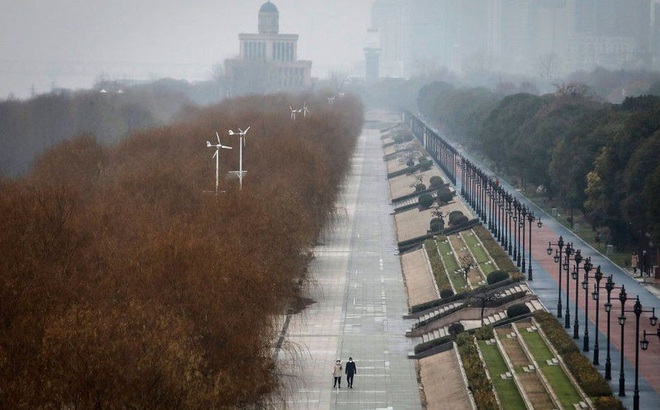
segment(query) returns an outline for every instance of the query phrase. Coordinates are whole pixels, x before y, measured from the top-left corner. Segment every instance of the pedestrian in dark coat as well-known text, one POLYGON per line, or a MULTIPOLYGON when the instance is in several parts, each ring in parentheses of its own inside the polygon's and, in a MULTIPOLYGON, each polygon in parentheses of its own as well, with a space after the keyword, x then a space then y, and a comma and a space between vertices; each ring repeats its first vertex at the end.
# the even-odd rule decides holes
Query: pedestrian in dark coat
POLYGON ((347 376, 347 380, 348 386, 349 388, 353 388, 353 380, 354 376, 357 372, 356 365, 352 358, 353 357, 349 357, 347 364, 346 362, 345 372, 347 376))

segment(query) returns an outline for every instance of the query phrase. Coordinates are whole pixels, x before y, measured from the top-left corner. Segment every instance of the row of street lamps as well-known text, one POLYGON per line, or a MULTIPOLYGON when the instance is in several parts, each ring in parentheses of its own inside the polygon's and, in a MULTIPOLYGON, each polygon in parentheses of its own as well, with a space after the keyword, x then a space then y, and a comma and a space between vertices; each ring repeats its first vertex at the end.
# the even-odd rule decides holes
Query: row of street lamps
MULTIPOLYGON (((585 293, 584 326, 583 351, 588 352, 590 348, 588 319, 589 305, 589 279, 596 279, 591 296, 596 301, 595 338, 593 360, 594 366, 599 366, 599 327, 600 292, 603 288, 607 294, 607 300, 604 305, 604 309, 607 315, 607 341, 605 371, 605 380, 612 380, 611 367, 610 340, 611 336, 610 321, 612 309, 612 301, 611 294, 614 289, 619 289, 618 299, 621 305, 621 311, 618 321, 620 328, 621 347, 620 351, 619 396, 625 396, 625 375, 624 371, 625 333, 626 313, 633 313, 636 319, 635 336, 635 375, 633 405, 634 410, 639 409, 639 349, 648 350, 649 342, 646 336, 654 333, 648 333, 644 329, 643 340, 639 341, 640 327, 640 318, 643 313, 651 313, 650 322, 651 326, 655 326, 659 323, 655 313, 655 308, 649 309, 644 309, 637 294, 633 310, 626 310, 625 306, 628 296, 624 285, 616 286, 613 280, 613 275, 609 275, 603 287, 600 282, 605 278, 599 265, 593 275, 589 275, 593 268, 590 257, 583 258, 580 249, 575 249, 572 243, 566 243, 561 235, 556 243, 550 242, 547 249, 548 255, 552 255, 554 250, 554 261, 558 264, 559 282, 559 288, 557 310, 557 317, 562 319, 562 272, 566 274, 566 306, 564 327, 569 330, 570 326, 569 292, 570 278, 575 281, 575 320, 573 326, 573 339, 579 339, 578 301, 579 287, 579 273, 581 268, 584 272, 581 286, 585 293), (570 261, 574 262, 572 270, 569 277, 570 261)), ((655 333, 660 338, 660 326, 655 333)))
MULTIPOLYGON (((532 224, 536 221, 539 228, 543 225, 529 208, 501 186, 498 180, 488 175, 481 169, 461 155, 420 120, 408 112, 404 112, 404 119, 414 133, 455 184, 456 165, 461 167, 461 195, 467 201, 522 272, 528 274, 528 281, 533 280, 533 274, 531 250, 532 238, 532 224), (526 267, 526 255, 529 260, 526 267)), ((594 278, 595 282, 591 295, 596 304, 596 323, 593 362, 594 366, 599 366, 599 331, 600 291, 604 289, 608 293, 604 309, 607 315, 607 339, 605 373, 605 380, 612 380, 612 370, 610 349, 611 333, 612 291, 619 288, 618 299, 621 305, 621 313, 618 320, 620 326, 621 346, 620 353, 619 396, 625 396, 624 352, 626 313, 633 313, 636 319, 635 338, 635 380, 633 402, 634 410, 639 410, 639 349, 647 350, 649 346, 648 336, 656 334, 660 340, 660 325, 653 334, 643 330, 643 340, 639 340, 640 317, 644 313, 653 313, 649 319, 652 327, 658 325, 658 319, 655 315, 655 309, 644 309, 637 294, 633 310, 625 310, 625 304, 628 298, 624 285, 616 286, 612 275, 608 275, 602 287, 601 282, 605 277, 599 265, 591 276, 590 273, 594 268, 590 257, 583 258, 580 249, 576 249, 572 243, 565 242, 561 235, 556 243, 550 242, 547 249, 548 255, 552 255, 554 249, 554 260, 558 266, 559 282, 557 312, 557 318, 562 319, 562 276, 565 275, 566 301, 564 320, 564 328, 571 329, 570 296, 570 279, 575 280, 575 304, 573 330, 573 339, 579 339, 578 297, 580 284, 585 294, 583 351, 587 353, 590 349, 588 318, 589 310, 589 280, 594 278), (581 283, 579 273, 581 268, 584 272, 581 283)))
POLYGON ((498 180, 488 175, 469 160, 462 158, 461 164, 461 194, 484 222, 494 237, 508 253, 522 273, 526 273, 529 281, 533 280, 532 256, 531 252, 533 223, 535 222, 539 229, 542 225, 541 219, 536 217, 533 211, 500 185, 498 180))

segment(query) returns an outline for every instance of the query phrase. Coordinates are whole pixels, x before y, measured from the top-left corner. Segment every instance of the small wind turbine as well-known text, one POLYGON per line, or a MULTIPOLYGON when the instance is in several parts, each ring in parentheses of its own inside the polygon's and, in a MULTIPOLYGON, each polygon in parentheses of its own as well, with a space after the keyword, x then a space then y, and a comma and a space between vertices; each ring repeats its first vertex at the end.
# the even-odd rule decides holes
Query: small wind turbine
POLYGON ((209 140, 206 143, 207 147, 213 147, 217 148, 213 156, 216 160, 216 165, 215 186, 215 190, 216 194, 218 193, 219 175, 219 151, 221 148, 224 149, 232 149, 232 147, 221 145, 219 135, 216 131, 216 135, 218 143, 219 144, 211 144, 209 140))
POLYGON ((290 106, 289 106, 291 113, 290 119, 291 118, 294 122, 296 118, 296 113, 298 113, 302 111, 298 109, 294 109, 290 106))
POLYGON ((232 136, 235 135, 239 135, 239 171, 230 171, 231 174, 237 175, 239 179, 240 188, 242 191, 242 182, 244 174, 248 171, 243 171, 242 160, 243 156, 242 151, 243 153, 243 148, 246 144, 245 136, 250 128, 250 125, 244 130, 239 128, 237 133, 232 130, 228 130, 228 134, 232 136))
POLYGON ((307 105, 306 100, 305 102, 302 110, 304 118, 306 118, 306 115, 310 113, 310 112, 307 105))
POLYGON ((335 96, 330 96, 332 97, 327 97, 328 101, 330 107, 332 108, 333 104, 334 104, 335 96))

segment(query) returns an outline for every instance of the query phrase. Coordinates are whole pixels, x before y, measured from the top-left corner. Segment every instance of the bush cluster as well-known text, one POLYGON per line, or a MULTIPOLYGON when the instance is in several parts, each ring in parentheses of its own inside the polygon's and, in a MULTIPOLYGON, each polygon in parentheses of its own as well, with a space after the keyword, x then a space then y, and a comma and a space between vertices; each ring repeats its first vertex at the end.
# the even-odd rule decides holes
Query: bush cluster
POLYGON ((508 318, 512 318, 530 313, 530 309, 527 305, 523 304, 515 304, 507 308, 507 316, 508 318))
POLYGON ((468 333, 462 333, 457 336, 456 341, 468 382, 472 389, 473 396, 478 409, 495 409, 499 408, 493 389, 491 381, 489 380, 475 344, 472 335, 468 333))
POLYGON ((500 270, 496 270, 488 274, 487 278, 487 282, 490 286, 491 285, 509 278, 509 274, 507 272, 500 270))
POLYGON ((430 177, 429 183, 431 188, 438 188, 442 187, 445 183, 443 179, 439 176, 435 175, 435 176, 430 177))
MULTIPOLYGON (((305 277, 310 258, 308 251, 334 213, 339 187, 349 169, 351 154, 363 123, 361 103, 348 95, 330 109, 324 96, 305 96, 315 115, 292 124, 287 113, 268 107, 287 107, 302 97, 282 95, 239 98, 205 109, 190 109, 188 116, 176 125, 140 131, 110 148, 99 144, 93 136, 82 136, 54 146, 38 158, 26 178, 0 182, 0 332, 0 408, 224 408, 255 407, 278 388, 277 368, 271 354, 277 332, 275 319, 297 295, 299 280, 305 277), (226 130, 251 125, 244 151, 244 166, 248 171, 241 191, 236 180, 220 180, 222 194, 214 194, 215 162, 205 141, 214 141, 219 130, 223 144, 237 147, 238 140, 226 137, 226 130)), ((221 175, 239 168, 236 150, 220 152, 221 175)))
POLYGON ((445 268, 437 249, 436 243, 433 239, 429 239, 424 242, 424 247, 428 255, 435 280, 441 295, 445 292, 445 295, 449 291, 453 292, 449 279, 447 276, 445 268))
POLYGON ((418 202, 421 207, 425 208, 429 208, 435 201, 435 200, 431 194, 427 193, 422 193, 418 198, 418 202))

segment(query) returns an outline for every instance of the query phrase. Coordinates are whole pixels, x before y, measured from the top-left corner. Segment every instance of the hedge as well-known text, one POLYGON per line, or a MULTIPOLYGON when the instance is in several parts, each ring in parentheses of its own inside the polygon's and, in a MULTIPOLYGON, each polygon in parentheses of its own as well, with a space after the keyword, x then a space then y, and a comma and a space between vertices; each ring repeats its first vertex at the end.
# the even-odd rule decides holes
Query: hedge
MULTIPOLYGON (((563 358, 566 366, 577 381, 586 394, 593 397, 608 396, 612 396, 612 392, 608 383, 591 363, 590 360, 583 355, 563 327, 551 313, 540 311, 534 314, 534 317, 541 326, 547 338, 557 351, 563 358)), ((602 409, 618 408, 620 407, 610 407, 612 400, 603 400, 603 405, 602 409)))

